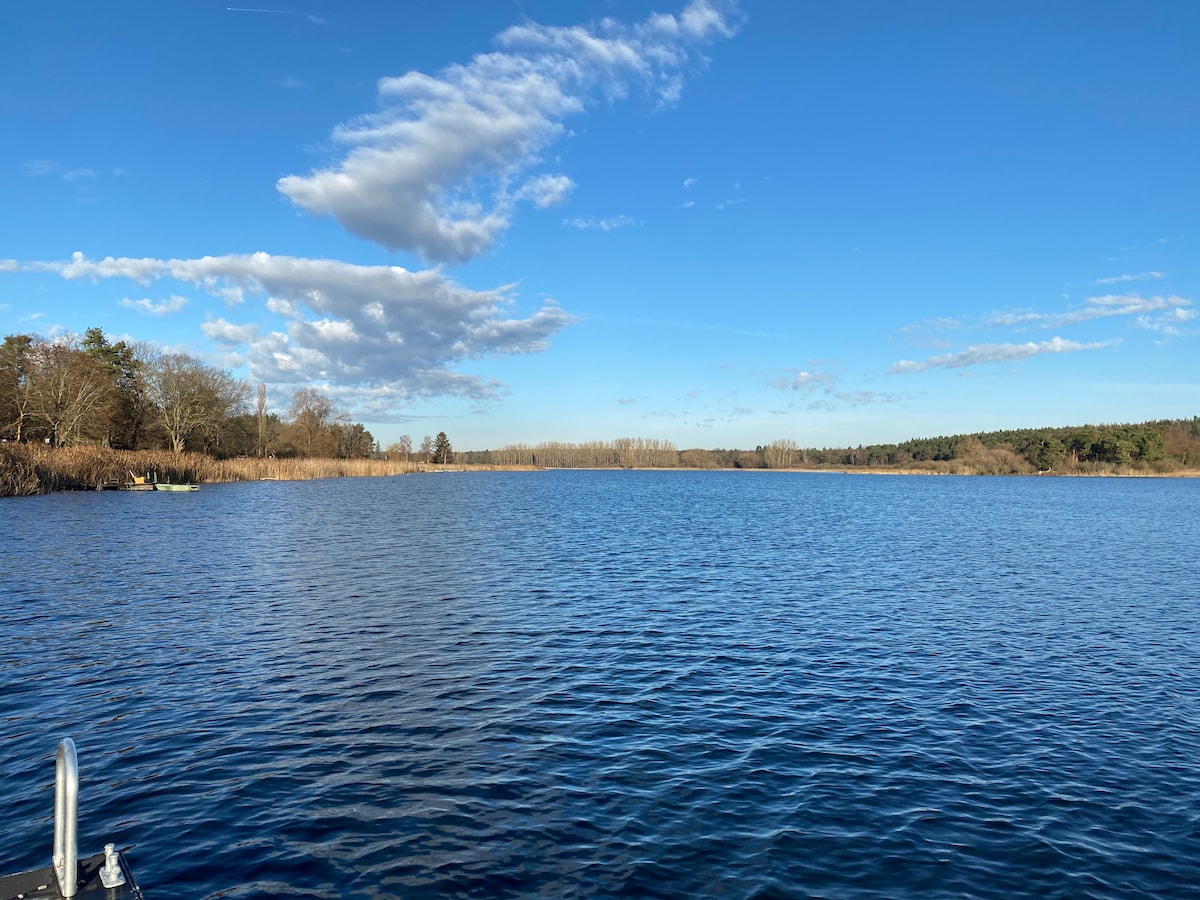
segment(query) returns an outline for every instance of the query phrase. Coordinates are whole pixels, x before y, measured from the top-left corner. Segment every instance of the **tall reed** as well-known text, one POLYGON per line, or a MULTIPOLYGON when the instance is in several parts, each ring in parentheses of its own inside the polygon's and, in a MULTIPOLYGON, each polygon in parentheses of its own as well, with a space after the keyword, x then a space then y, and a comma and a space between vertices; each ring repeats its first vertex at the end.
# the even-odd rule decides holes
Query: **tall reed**
POLYGON ((246 458, 219 460, 200 454, 178 454, 168 451, 120 451, 97 447, 53 448, 36 444, 0 443, 0 496, 24 496, 61 491, 105 489, 125 485, 134 476, 175 483, 207 483, 264 480, 300 480, 337 477, 386 476, 426 470, 463 468, 454 466, 438 467, 410 461, 351 459, 272 459, 246 458))

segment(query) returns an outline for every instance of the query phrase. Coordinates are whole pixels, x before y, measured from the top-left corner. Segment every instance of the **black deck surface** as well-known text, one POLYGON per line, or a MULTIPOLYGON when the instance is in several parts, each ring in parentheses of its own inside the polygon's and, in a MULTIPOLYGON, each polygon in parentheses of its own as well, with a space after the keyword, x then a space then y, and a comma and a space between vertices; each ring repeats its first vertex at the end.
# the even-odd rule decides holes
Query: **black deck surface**
MULTIPOLYGON (((120 863, 127 882, 118 888, 107 889, 101 884, 99 873, 105 859, 103 852, 87 858, 80 860, 76 898, 105 898, 109 900, 143 900, 143 895, 133 876, 123 853, 119 854, 120 863)), ((41 869, 0 877, 0 900, 35 900, 39 898, 61 898, 53 867, 47 866, 41 869)))

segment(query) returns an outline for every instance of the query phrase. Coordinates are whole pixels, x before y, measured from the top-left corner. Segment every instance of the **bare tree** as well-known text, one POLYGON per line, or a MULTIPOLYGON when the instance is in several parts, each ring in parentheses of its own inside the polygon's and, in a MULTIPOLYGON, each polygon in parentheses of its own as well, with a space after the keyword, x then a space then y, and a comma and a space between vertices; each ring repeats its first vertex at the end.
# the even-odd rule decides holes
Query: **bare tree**
POLYGON ((645 467, 671 468, 679 466, 680 455, 673 442, 640 438, 621 438, 610 442, 587 442, 579 444, 559 442, 547 442, 534 445, 506 445, 492 452, 493 461, 503 465, 527 465, 551 468, 569 468, 576 467, 599 468, 620 467, 624 468, 645 467))
POLYGON ((51 343, 41 341, 30 346, 26 387, 30 416, 45 425, 47 441, 55 446, 77 444, 87 437, 100 435, 107 423, 107 415, 117 387, 103 366, 74 345, 74 341, 51 343))
POLYGON ((260 457, 265 456, 266 450, 268 425, 267 400, 267 391, 265 383, 259 382, 257 392, 256 418, 257 430, 257 438, 256 455, 260 457))
POLYGON ((767 467, 775 469, 795 467, 798 457, 798 448, 795 440, 781 439, 772 442, 763 448, 763 456, 767 467))
POLYGON ((375 441, 371 434, 361 423, 335 422, 330 427, 330 432, 334 437, 337 443, 337 454, 339 458, 352 459, 370 459, 374 450, 375 441))
POLYGON ((23 439, 25 427, 30 414, 29 375, 30 363, 30 350, 34 343, 32 334, 8 335, 0 346, 0 435, 11 435, 17 443, 23 439))
POLYGON ((181 454, 190 438, 205 434, 214 435, 229 418, 243 408, 247 398, 248 385, 227 372, 205 364, 188 354, 176 353, 155 353, 146 362, 146 380, 147 394, 154 406, 158 422, 164 430, 174 452, 181 454))
POLYGON ((314 388, 304 388, 294 394, 290 410, 292 423, 297 435, 297 450, 304 456, 334 456, 338 448, 336 438, 330 433, 330 427, 339 417, 335 404, 327 395, 314 388))
POLYGON ((389 458, 395 458, 402 455, 405 462, 407 463, 412 453, 412 439, 410 435, 405 434, 400 436, 397 442, 389 445, 387 453, 389 458))
POLYGON ((434 449, 433 437, 427 435, 423 437, 419 450, 424 462, 430 462, 434 449))

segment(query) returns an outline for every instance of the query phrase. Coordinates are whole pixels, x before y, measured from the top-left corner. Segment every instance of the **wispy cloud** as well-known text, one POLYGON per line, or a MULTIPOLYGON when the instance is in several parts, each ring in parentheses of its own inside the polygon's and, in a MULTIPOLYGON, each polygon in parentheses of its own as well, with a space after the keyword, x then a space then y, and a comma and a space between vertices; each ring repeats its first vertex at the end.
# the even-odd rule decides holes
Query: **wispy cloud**
POLYGON ((1083 343, 1055 337, 1048 341, 1019 344, 1008 343, 976 345, 955 353, 930 357, 922 361, 900 360, 889 369, 890 374, 918 373, 934 368, 953 369, 990 363, 1018 361, 1042 354, 1075 352, 1110 348, 1119 345, 1120 339, 1097 342, 1083 343))
POLYGON ((1167 273, 1157 271, 1148 271, 1134 274, 1124 274, 1095 279, 1095 284, 1104 285, 1165 278, 1167 273))
POLYGON ((1147 330, 1154 331, 1170 336, 1179 336, 1185 333, 1179 326, 1196 318, 1198 313, 1193 309, 1176 308, 1159 316, 1140 316, 1135 322, 1136 327, 1147 330))
POLYGON ((810 411, 818 411, 831 412, 835 410, 850 407, 900 402, 905 399, 904 395, 892 392, 880 392, 863 389, 852 391, 830 391, 824 396, 818 396, 811 400, 805 408, 810 411))
POLYGON ((119 301, 119 305, 145 315, 163 316, 182 311, 189 303, 187 298, 172 294, 167 300, 155 302, 149 299, 123 299, 119 301))
POLYGON ((1087 298, 1084 305, 1078 308, 1058 313, 1040 313, 1028 311, 997 313, 990 314, 985 320, 985 324, 993 326, 1019 327, 1032 325, 1042 328, 1052 328, 1102 318, 1131 315, 1142 315, 1156 311, 1191 306, 1190 300, 1176 296, 1163 297, 1159 296, 1149 297, 1128 294, 1110 295, 1087 298))
POLYGON ((787 371, 784 375, 770 380, 771 386, 783 389, 806 392, 816 389, 832 390, 837 381, 837 376, 833 373, 808 370, 795 369, 787 371))
MULTIPOLYGON (((415 397, 442 394, 494 400, 505 386, 484 376, 462 374, 452 370, 458 363, 491 355, 536 353, 546 349, 550 337, 572 322, 572 317, 549 300, 526 319, 510 313, 515 301, 508 286, 482 292, 467 289, 436 269, 414 272, 399 267, 355 265, 334 260, 274 256, 264 253, 183 259, 115 258, 92 260, 77 252, 70 260, 24 263, 21 270, 54 272, 66 279, 126 279, 145 285, 165 279, 188 283, 215 297, 253 299, 286 320, 280 330, 263 333, 249 324, 216 319, 204 325, 206 335, 243 352, 253 378, 280 385, 322 382, 338 388, 343 399, 359 397, 359 413, 381 421, 415 397)), ((137 308, 153 313, 151 301, 129 301, 137 308)))
POLYGON ((958 317, 938 317, 902 326, 898 330, 903 333, 908 333, 926 330, 953 330, 961 327, 964 322, 958 317))
POLYGON ((839 376, 833 372, 816 369, 791 369, 781 376, 772 379, 767 383, 773 387, 798 393, 808 401, 804 408, 813 411, 832 411, 839 408, 854 407, 870 404, 895 402, 902 398, 899 394, 862 389, 852 390, 839 390, 839 376))
POLYGON ((525 174, 540 165, 542 151, 565 133, 564 122, 597 102, 621 99, 636 89, 664 104, 678 99, 686 73, 695 70, 696 50, 735 32, 733 0, 692 0, 678 15, 656 14, 630 26, 608 18, 593 26, 551 27, 530 22, 508 29, 496 39, 501 50, 476 56, 468 63, 446 67, 435 76, 417 72, 382 79, 377 86, 383 109, 336 127, 333 138, 349 150, 341 161, 306 175, 289 175, 277 181, 278 190, 306 212, 334 217, 351 232, 394 250, 406 250, 437 263, 461 263, 485 253, 508 227, 515 202, 550 196, 532 184, 567 186, 569 178, 556 173, 525 174))
POLYGON ((623 227, 627 227, 637 224, 633 218, 622 214, 617 216, 605 219, 596 219, 589 217, 577 217, 564 220, 563 224, 581 230, 599 230, 607 232, 623 227))
POLYGON ((84 179, 95 178, 97 174, 95 170, 89 167, 70 167, 54 160, 41 159, 28 162, 22 167, 27 174, 33 176, 56 176, 67 182, 72 182, 84 179))

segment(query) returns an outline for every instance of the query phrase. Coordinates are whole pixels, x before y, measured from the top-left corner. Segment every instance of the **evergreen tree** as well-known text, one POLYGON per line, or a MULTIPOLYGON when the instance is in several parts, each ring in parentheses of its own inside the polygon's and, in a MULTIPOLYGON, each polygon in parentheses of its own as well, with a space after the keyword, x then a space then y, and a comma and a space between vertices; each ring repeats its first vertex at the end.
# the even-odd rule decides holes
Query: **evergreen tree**
POLYGON ((450 442, 445 432, 439 432, 435 439, 432 454, 432 462, 443 464, 452 462, 454 456, 450 442))

